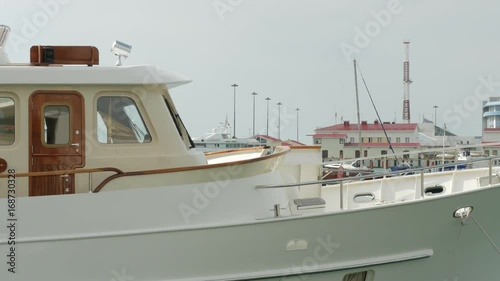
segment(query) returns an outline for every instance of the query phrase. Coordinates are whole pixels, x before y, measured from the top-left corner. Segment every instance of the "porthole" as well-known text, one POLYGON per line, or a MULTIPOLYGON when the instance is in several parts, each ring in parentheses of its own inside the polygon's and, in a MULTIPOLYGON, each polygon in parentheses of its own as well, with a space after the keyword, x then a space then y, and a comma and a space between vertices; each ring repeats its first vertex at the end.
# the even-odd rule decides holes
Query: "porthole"
POLYGON ((354 202, 359 203, 365 203, 373 201, 375 198, 374 194, 370 193, 366 193, 362 194, 358 194, 354 196, 354 202))
POLYGON ((427 195, 432 195, 439 194, 443 193, 445 189, 444 187, 439 185, 435 185, 435 186, 425 188, 424 194, 425 193, 427 195))

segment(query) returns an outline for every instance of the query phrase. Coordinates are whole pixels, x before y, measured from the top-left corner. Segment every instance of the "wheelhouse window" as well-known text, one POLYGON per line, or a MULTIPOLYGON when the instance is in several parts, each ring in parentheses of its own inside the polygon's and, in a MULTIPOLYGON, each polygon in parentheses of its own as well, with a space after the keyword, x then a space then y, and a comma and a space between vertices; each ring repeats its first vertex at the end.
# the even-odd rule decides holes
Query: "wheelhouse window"
POLYGON ((15 139, 15 106, 14 101, 10 98, 4 97, 0 97, 0 145, 10 145, 14 143, 15 139))
POLYGON ((135 102, 129 97, 112 96, 110 97, 100 97, 97 101, 97 137, 99 142, 104 144, 141 143, 151 143, 151 136, 141 115, 135 102))
POLYGON ((186 128, 171 99, 171 98, 166 91, 164 95, 164 100, 167 107, 169 111, 171 117, 176 127, 178 132, 186 147, 186 148, 190 149, 191 148, 195 148, 195 145, 190 136, 186 128))
POLYGON ((70 110, 68 106, 64 105, 49 105, 44 107, 44 116, 43 120, 44 132, 44 143, 48 145, 62 145, 69 144, 70 140, 70 110))

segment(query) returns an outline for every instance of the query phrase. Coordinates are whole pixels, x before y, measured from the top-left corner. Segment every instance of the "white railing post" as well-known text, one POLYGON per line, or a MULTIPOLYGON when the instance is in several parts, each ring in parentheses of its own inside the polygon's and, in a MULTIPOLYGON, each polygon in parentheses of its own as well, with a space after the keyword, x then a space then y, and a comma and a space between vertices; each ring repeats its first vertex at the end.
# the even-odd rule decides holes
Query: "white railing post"
POLYGON ((493 159, 491 158, 489 162, 489 185, 493 184, 492 183, 492 173, 493 159))
POLYGON ((420 170, 421 186, 421 199, 423 199, 425 194, 424 181, 424 170, 422 170, 424 169, 420 170))
POLYGON ((340 181, 340 210, 341 210, 345 209, 343 207, 343 181, 340 181))

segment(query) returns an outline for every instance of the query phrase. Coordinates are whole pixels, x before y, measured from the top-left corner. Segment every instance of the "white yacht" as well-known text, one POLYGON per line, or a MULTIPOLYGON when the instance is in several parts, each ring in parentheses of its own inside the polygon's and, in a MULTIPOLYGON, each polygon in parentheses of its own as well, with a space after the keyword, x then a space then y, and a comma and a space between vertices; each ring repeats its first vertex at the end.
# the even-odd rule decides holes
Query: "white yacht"
MULTIPOLYGON (((260 147, 218 152, 207 155, 195 149, 170 96, 170 90, 188 82, 187 78, 149 66, 98 66, 99 56, 96 47, 32 46, 29 64, 10 64, 5 56, 0 67, 0 123, 4 128, 0 133, 0 250, 3 261, 0 267, 0 280, 16 281, 139 280, 143 281, 186 280, 308 280, 353 281, 440 280, 497 280, 500 275, 500 225, 496 216, 500 194, 499 167, 451 171, 363 181, 320 181, 322 164, 320 147, 314 146, 264 148, 260 147)), ((0 39, 7 32, 8 27, 0 26, 0 39)))
POLYGON ((240 138, 232 137, 231 132, 231 127, 226 117, 226 121, 221 123, 218 128, 213 128, 211 132, 207 133, 202 137, 194 137, 193 140, 195 147, 198 151, 207 152, 211 152, 225 150, 229 150, 241 148, 247 148, 252 147, 265 146, 255 138, 240 138))

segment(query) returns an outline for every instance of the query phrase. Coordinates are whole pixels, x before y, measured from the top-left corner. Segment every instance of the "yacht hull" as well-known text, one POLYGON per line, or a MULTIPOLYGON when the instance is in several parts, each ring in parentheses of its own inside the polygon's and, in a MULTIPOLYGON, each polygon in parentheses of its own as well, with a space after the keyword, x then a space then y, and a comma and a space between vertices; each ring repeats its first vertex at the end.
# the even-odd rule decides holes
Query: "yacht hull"
MULTIPOLYGON (((249 209, 244 220, 222 215, 218 223, 201 218, 217 210, 222 214, 239 212, 236 206, 218 204, 218 197, 187 222, 179 211, 181 205, 172 203, 167 196, 180 191, 170 186, 150 189, 69 196, 50 196, 42 198, 23 198, 19 200, 16 239, 15 274, 7 270, 12 266, 4 262, 0 275, 0 280, 254 280, 342 280, 348 273, 368 271, 370 280, 496 280, 500 274, 500 255, 486 237, 484 231, 493 241, 500 242, 500 226, 497 218, 500 187, 492 187, 430 199, 313 216, 285 216, 278 218, 267 217, 268 210, 253 212, 249 209), (463 225, 452 213, 462 206, 474 206, 473 216, 463 225), (475 221, 480 224, 484 232, 478 226, 475 221)), ((4 226, 1 232, 0 251, 6 261, 11 246, 5 238, 9 234, 4 226)), ((7 210, 7 202, 4 198, 0 202, 0 210, 7 210)))

